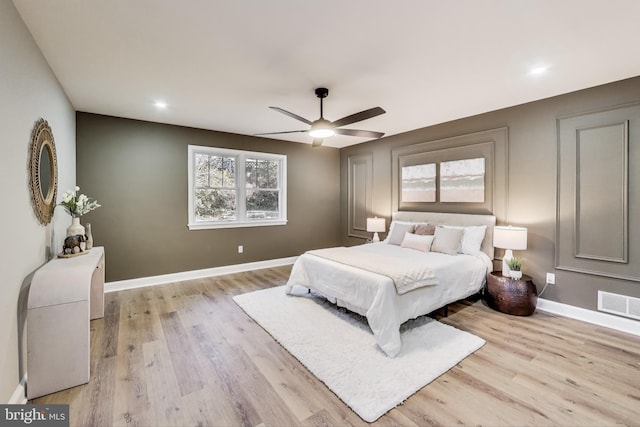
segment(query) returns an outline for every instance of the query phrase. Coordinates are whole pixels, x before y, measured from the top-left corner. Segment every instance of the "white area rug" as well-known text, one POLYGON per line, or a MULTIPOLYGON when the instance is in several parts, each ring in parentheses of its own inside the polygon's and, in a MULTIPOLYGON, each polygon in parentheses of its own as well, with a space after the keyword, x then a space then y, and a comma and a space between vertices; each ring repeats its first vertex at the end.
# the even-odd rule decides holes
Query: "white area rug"
POLYGON ((466 357, 484 345, 485 341, 479 337, 438 322, 425 316, 404 324, 402 328, 402 351, 394 358, 389 358, 377 347, 375 339, 364 318, 340 308, 313 294, 304 294, 300 296, 287 296, 282 286, 239 295, 233 298, 236 303, 365 421, 372 422, 401 403, 414 393, 454 366, 466 357))

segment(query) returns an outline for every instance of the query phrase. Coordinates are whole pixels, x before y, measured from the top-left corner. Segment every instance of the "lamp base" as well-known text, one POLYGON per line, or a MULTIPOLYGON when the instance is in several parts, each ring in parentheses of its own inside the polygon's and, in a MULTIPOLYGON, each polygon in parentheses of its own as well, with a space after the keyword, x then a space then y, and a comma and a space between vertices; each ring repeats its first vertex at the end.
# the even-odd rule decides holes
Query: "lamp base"
POLYGON ((379 237, 378 232, 375 232, 372 239, 372 242, 377 243, 375 242, 380 242, 380 238, 379 237))
POLYGON ((509 249, 505 250, 505 254, 502 261, 502 275, 507 278, 510 274, 510 268, 508 267, 508 263, 512 258, 513 260, 513 255, 512 250, 509 249))

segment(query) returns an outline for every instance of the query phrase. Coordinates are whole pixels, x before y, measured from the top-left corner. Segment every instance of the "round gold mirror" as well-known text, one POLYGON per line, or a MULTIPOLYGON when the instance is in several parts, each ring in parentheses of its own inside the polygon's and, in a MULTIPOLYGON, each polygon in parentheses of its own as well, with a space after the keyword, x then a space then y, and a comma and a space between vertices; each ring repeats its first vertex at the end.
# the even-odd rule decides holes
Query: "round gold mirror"
POLYGON ((33 204, 37 216, 41 223, 45 225, 51 222, 56 201, 58 176, 57 175, 57 160, 54 140, 51 129, 45 119, 39 119, 33 130, 31 140, 31 152, 29 168, 30 170, 30 186, 33 204))

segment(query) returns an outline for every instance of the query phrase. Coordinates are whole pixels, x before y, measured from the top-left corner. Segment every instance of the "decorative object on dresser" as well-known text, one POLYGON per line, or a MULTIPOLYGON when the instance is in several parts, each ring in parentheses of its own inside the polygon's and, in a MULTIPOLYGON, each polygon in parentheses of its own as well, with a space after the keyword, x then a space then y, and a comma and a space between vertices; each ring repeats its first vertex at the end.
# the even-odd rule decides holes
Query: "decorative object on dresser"
POLYGON ((93 241, 92 228, 90 223, 86 223, 85 225, 86 235, 86 249, 89 250, 93 247, 93 241))
POLYGON ((66 237, 61 255, 62 258, 78 255, 89 249, 93 246, 93 240, 89 223, 89 235, 87 235, 87 230, 80 224, 80 217, 85 214, 101 206, 97 201, 83 194, 78 194, 80 187, 76 186, 73 190, 69 190, 64 193, 62 202, 59 203, 72 218, 72 222, 66 231, 66 237), (90 239, 90 245, 86 244, 90 239))
POLYGON ((522 227, 502 226, 494 226, 493 246, 497 248, 505 249, 502 265, 502 273, 504 276, 508 276, 510 270, 508 264, 509 260, 513 258, 513 254, 512 250, 527 250, 527 228, 522 227))
POLYGON ((41 118, 36 123, 32 132, 31 141, 29 171, 31 196, 36 215, 42 224, 46 225, 50 223, 53 215, 58 187, 57 158, 54 140, 51 129, 47 121, 41 118))
POLYGON ((81 234, 65 237, 63 248, 63 252, 59 255, 62 257, 81 254, 86 253, 86 242, 85 235, 81 234))
POLYGON ((378 232, 386 232, 385 223, 385 218, 378 218, 377 216, 373 218, 367 218, 367 232, 373 232, 374 234, 371 242, 379 242, 380 240, 378 232))
POLYGON ((526 316, 533 314, 535 311, 537 303, 537 290, 530 276, 523 275, 520 279, 515 279, 498 272, 494 272, 487 275, 487 281, 485 293, 485 299, 490 307, 500 312, 513 315, 526 316))
POLYGON ((66 236, 68 237, 81 235, 84 236, 86 232, 85 228, 81 225, 79 217, 72 217, 72 221, 70 226, 66 228, 66 236))
POLYGON ((518 257, 512 257, 507 263, 507 264, 509 268, 509 276, 512 278, 517 279, 521 279, 523 274, 522 271, 523 259, 518 257))

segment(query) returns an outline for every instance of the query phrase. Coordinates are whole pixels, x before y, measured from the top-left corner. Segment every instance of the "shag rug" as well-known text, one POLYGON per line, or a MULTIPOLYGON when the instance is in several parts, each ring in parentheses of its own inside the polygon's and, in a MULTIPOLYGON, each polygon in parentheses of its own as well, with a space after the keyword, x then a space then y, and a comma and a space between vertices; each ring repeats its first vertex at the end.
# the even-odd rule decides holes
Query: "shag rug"
POLYGON ((453 367, 466 357, 484 345, 485 341, 476 336, 424 316, 407 322, 401 327, 402 351, 394 358, 388 358, 378 346, 365 318, 334 305, 313 293, 290 296, 285 294, 284 285, 232 297, 234 301, 278 342, 366 422, 373 422, 429 383, 453 367))

